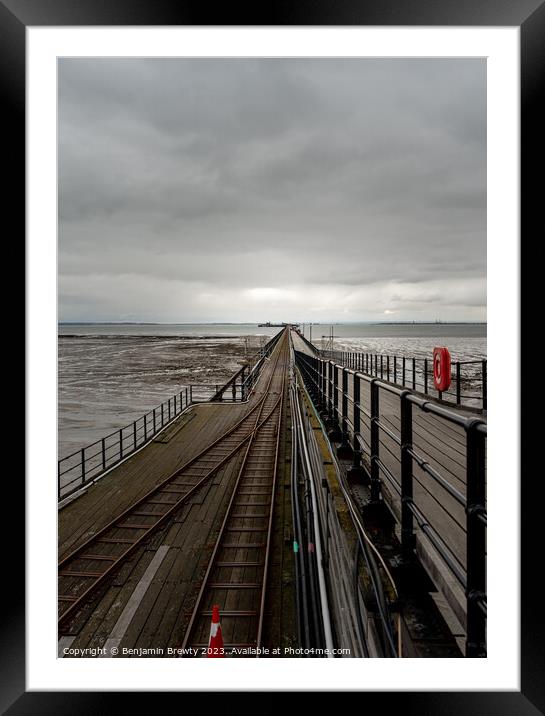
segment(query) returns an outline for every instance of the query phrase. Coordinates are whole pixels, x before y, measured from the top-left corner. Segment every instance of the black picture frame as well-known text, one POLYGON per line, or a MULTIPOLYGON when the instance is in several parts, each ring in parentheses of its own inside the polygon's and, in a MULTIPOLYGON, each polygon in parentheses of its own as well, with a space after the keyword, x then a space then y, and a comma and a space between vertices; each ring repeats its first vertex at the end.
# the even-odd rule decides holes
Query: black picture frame
MULTIPOLYGON (((521 236, 525 236, 523 259, 529 254, 534 232, 543 233, 542 209, 544 116, 538 105, 545 79, 545 3, 541 0, 343 0, 286 0, 250 7, 225 3, 216 8, 204 3, 163 0, 112 0, 103 3, 90 0, 0 0, 0 80, 4 134, 4 220, 10 219, 13 246, 24 247, 25 219, 25 31, 27 26, 136 25, 278 25, 519 26, 521 41, 521 236)), ((522 534, 521 577, 521 692, 367 692, 360 697, 367 712, 374 707, 397 709, 405 714, 434 714, 474 716, 505 714, 523 716, 545 713, 545 646, 542 595, 539 587, 539 547, 542 543, 538 493, 542 481, 540 462, 529 468, 533 445, 538 444, 539 421, 526 419, 521 430, 522 534)), ((19 507, 19 520, 4 529, 3 551, 4 605, 1 611, 0 709, 13 716, 28 714, 78 714, 119 712, 121 695, 94 693, 25 692, 24 541, 24 482, 10 470, 3 483, 4 505, 19 507)), ((529 307, 540 303, 534 283, 527 281, 522 286, 522 329, 529 325, 529 307)), ((510 390, 519 390, 521 378, 504 367, 510 390)), ((140 694, 140 707, 156 696, 140 694)), ((521 407, 522 416, 525 411, 534 395, 529 395, 521 407)), ((221 695, 208 694, 206 705, 213 708, 212 699, 221 695)), ((513 436, 520 427, 513 423, 513 436)), ((276 695, 266 705, 274 706, 276 695)))

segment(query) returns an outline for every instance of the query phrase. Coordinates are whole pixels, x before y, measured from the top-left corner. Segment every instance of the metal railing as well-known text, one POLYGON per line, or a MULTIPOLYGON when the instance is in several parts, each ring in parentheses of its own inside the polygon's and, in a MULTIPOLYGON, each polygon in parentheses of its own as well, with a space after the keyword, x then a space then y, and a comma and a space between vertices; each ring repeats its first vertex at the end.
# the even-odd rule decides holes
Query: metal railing
MULTIPOLYGON (((154 438, 192 403, 201 401, 193 395, 194 386, 187 386, 152 410, 127 425, 76 451, 58 460, 58 501, 66 498, 126 458, 154 438)), ((195 386, 201 391, 205 386, 195 386)))
POLYGON ((463 415, 431 402, 409 390, 337 363, 296 351, 296 361, 313 401, 328 419, 333 430, 338 432, 339 440, 352 451, 355 470, 363 470, 369 479, 371 501, 377 501, 385 497, 384 486, 388 497, 385 501, 401 529, 401 543, 404 552, 410 557, 415 554, 417 530, 428 542, 462 588, 465 595, 466 657, 481 657, 486 655, 486 524, 486 447, 487 425, 482 419, 463 415), (442 453, 449 440, 447 429, 454 432, 463 479, 444 476, 446 460, 442 453), (453 548, 446 526, 447 518, 431 517, 429 506, 433 497, 441 514, 447 515, 462 536, 465 549, 465 561, 459 549, 453 548), (425 438, 432 441, 435 433, 437 445, 424 444, 425 438), (439 500, 430 487, 433 483, 440 492, 439 500), (427 426, 423 432, 423 420, 427 426))
POLYGON ((282 332, 277 334, 249 360, 249 362, 222 386, 218 384, 194 384, 186 386, 152 410, 127 425, 112 432, 98 440, 58 460, 58 480, 57 495, 59 502, 75 493, 151 441, 192 404, 221 400, 228 402, 237 402, 246 400, 252 387, 257 381, 264 361, 276 344, 282 332))
POLYGON ((258 351, 247 365, 243 365, 241 369, 228 380, 222 387, 217 390, 210 401, 223 401, 225 394, 230 395, 232 400, 245 400, 258 380, 260 373, 265 361, 270 355, 284 331, 280 331, 258 351))
POLYGON ((327 360, 332 360, 360 372, 410 389, 449 404, 483 410, 487 410, 487 360, 453 361, 451 365, 451 387, 446 391, 437 391, 434 386, 433 375, 433 363, 432 359, 383 354, 321 350, 309 344, 319 356, 327 360))

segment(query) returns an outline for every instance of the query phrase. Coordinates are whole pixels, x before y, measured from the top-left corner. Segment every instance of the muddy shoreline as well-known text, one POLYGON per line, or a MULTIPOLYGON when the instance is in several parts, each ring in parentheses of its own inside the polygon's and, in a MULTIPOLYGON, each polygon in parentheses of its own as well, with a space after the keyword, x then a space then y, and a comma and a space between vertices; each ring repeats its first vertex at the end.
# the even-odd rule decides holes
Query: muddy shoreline
POLYGON ((61 457, 99 439, 105 434, 129 423, 190 384, 203 387, 203 395, 207 386, 223 385, 269 338, 265 336, 130 336, 62 335, 58 342, 58 453, 61 457))

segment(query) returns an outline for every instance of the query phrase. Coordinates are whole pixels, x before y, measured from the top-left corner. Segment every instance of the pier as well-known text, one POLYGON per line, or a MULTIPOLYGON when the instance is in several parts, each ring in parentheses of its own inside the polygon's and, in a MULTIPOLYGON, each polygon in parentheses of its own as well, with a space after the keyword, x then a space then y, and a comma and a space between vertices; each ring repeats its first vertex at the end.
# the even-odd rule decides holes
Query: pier
POLYGON ((59 467, 59 656, 69 656, 73 649, 101 649, 104 657, 142 655, 184 657, 206 653, 213 607, 218 604, 226 656, 294 656, 300 648, 312 651, 306 655, 367 657, 486 656, 486 413, 407 386, 388 374, 380 377, 359 359, 348 355, 328 355, 306 340, 294 325, 285 323, 279 333, 223 386, 211 386, 208 397, 185 391, 166 407, 90 448, 63 459, 59 467))

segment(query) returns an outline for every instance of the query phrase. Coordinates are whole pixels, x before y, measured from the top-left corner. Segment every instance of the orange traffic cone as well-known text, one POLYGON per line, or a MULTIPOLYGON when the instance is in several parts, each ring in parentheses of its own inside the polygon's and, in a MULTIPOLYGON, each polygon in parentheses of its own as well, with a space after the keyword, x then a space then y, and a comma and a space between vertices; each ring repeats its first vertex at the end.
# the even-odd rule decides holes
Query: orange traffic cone
POLYGON ((214 605, 212 611, 212 616, 210 638, 208 652, 208 658, 220 658, 224 657, 224 646, 220 622, 219 609, 219 605, 214 605))

